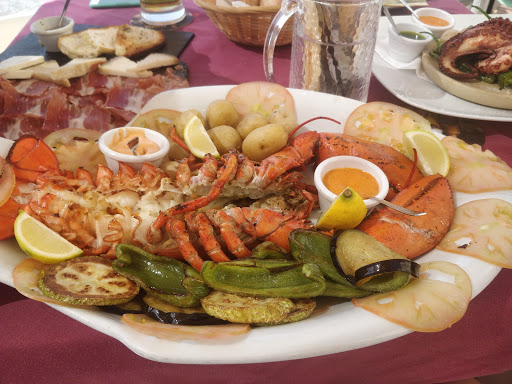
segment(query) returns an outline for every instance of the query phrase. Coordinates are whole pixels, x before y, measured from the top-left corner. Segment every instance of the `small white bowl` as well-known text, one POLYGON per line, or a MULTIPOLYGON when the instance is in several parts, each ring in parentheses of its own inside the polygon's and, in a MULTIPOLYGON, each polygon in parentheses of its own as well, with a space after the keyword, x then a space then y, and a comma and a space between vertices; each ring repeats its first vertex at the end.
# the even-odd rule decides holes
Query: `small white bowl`
MULTIPOLYGON (((324 176, 328 171, 339 168, 356 168, 368 173, 376 179, 379 187, 379 192, 375 197, 382 199, 386 198, 389 188, 389 182, 386 176, 382 170, 374 164, 364 159, 353 156, 335 156, 322 161, 315 170, 314 175, 314 183, 318 191, 320 207, 322 211, 326 211, 332 203, 337 197, 337 195, 330 191, 324 184, 322 180, 324 176)), ((364 202, 369 213, 370 211, 380 203, 370 199, 366 199, 364 202)))
POLYGON ((74 20, 68 17, 64 17, 60 28, 56 28, 59 22, 60 16, 52 16, 40 19, 32 23, 30 27, 31 32, 37 36, 41 45, 44 47, 47 52, 59 52, 58 43, 59 36, 67 35, 73 33, 74 24, 74 20))
POLYGON ((418 17, 423 16, 431 16, 439 18, 446 20, 449 24, 446 26, 435 26, 423 23, 411 15, 412 21, 416 24, 431 31, 435 36, 439 38, 444 32, 455 27, 455 20, 454 16, 447 12, 443 10, 436 8, 420 8, 415 11, 415 13, 418 17))
POLYGON ((100 136, 99 141, 99 148, 104 155, 108 166, 114 173, 117 173, 119 168, 119 162, 125 163, 138 171, 144 163, 151 163, 156 166, 160 166, 165 156, 167 156, 170 146, 168 139, 163 135, 158 132, 149 129, 136 127, 122 127, 109 130, 100 136), (157 152, 144 155, 135 155, 123 154, 112 150, 109 146, 118 131, 124 131, 129 130, 130 132, 139 131, 144 132, 146 138, 156 143, 161 148, 157 152))
MULTIPOLYGON (((426 38, 423 40, 416 40, 402 36, 396 33, 390 24, 388 27, 389 43, 389 55, 396 60, 407 63, 412 61, 420 55, 426 45, 430 43, 433 39, 429 34, 421 34, 426 38)), ((396 23, 397 28, 401 32, 405 31, 418 33, 423 32, 429 32, 428 28, 411 23, 396 23)))

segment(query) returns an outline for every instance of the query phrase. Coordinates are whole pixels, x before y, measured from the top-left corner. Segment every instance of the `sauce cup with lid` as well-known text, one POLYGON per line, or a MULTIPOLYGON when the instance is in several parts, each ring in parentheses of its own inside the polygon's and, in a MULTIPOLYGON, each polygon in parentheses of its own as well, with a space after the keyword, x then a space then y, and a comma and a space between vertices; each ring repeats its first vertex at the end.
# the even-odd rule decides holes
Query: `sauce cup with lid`
MULTIPOLYGON (((119 162, 125 163, 138 171, 144 163, 150 163, 158 167, 166 157, 169 151, 170 144, 167 138, 158 132, 149 129, 136 127, 123 127, 110 130, 102 134, 99 139, 99 148, 105 157, 107 165, 114 173, 117 173, 119 168, 119 162), (130 154, 131 150, 127 143, 131 138, 136 136, 139 138, 139 146, 148 147, 156 144, 155 152, 138 155, 130 154), (126 146, 122 151, 128 153, 121 153, 119 148, 126 146)), ((144 148, 139 147, 137 152, 141 153, 144 148)))
POLYGON ((421 21, 411 15, 413 22, 421 27, 426 28, 434 34, 438 38, 446 31, 455 28, 455 20, 454 16, 447 12, 443 10, 436 8, 420 8, 415 11, 415 13, 421 21), (443 25, 437 25, 444 21, 443 25))
POLYGON ((30 28, 31 32, 35 34, 39 40, 40 44, 44 47, 47 52, 59 52, 58 43, 59 37, 73 33, 74 24, 74 20, 69 17, 64 17, 61 25, 58 29, 58 24, 61 16, 51 16, 37 20, 31 24, 30 28))
POLYGON ((429 34, 424 34, 420 32, 430 32, 427 28, 411 23, 396 23, 398 30, 403 35, 397 34, 390 24, 388 27, 389 43, 389 55, 396 60, 407 63, 412 61, 421 54, 426 45, 430 43, 433 39, 429 34), (404 36, 417 36, 424 37, 424 39, 419 40, 409 37, 404 36))
MULTIPOLYGON (((367 173, 374 177, 378 185, 378 192, 375 197, 382 199, 385 199, 389 189, 389 182, 386 176, 382 170, 374 164, 364 159, 353 156, 335 156, 322 161, 315 170, 314 175, 314 183, 318 191, 319 201, 320 207, 322 211, 326 211, 337 197, 337 195, 329 190, 324 183, 324 177, 329 171, 340 168, 353 168, 358 169, 367 173)), ((364 202, 366 206, 368 213, 376 206, 380 203, 371 199, 365 199, 364 202)))

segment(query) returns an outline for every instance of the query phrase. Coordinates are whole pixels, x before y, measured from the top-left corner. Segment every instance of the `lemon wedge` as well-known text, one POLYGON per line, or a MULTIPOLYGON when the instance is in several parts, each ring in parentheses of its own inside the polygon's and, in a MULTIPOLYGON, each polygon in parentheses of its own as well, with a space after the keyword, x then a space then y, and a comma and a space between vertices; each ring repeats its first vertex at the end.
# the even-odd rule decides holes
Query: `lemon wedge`
POLYGON ((367 211, 364 201, 354 190, 349 187, 347 187, 333 202, 325 212, 319 218, 316 225, 319 229, 325 230, 338 229, 351 229, 359 225, 366 215, 367 211))
POLYGON ((14 223, 14 231, 15 237, 21 249, 31 257, 45 264, 55 264, 62 261, 79 256, 83 253, 83 251, 37 220, 21 210, 14 223))
POLYGON ((416 149, 418 160, 418 166, 423 175, 427 176, 435 174, 440 174, 446 177, 450 168, 450 161, 448 152, 440 140, 432 133, 420 130, 412 130, 404 133, 403 138, 405 153, 411 160, 414 160, 414 153, 413 149, 416 149))
POLYGON ((184 140, 193 155, 197 157, 202 159, 205 155, 209 153, 217 158, 220 158, 220 155, 218 151, 199 118, 194 115, 190 119, 185 125, 184 134, 184 140))

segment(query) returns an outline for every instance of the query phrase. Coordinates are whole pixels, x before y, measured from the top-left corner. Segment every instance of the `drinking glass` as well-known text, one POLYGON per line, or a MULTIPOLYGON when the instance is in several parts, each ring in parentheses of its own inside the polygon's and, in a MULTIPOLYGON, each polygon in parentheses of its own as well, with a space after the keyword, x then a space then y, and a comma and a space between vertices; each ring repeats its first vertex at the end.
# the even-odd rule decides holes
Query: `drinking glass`
POLYGON ((186 15, 186 12, 182 0, 140 0, 141 17, 143 22, 152 25, 165 25, 178 23, 184 19, 186 15))

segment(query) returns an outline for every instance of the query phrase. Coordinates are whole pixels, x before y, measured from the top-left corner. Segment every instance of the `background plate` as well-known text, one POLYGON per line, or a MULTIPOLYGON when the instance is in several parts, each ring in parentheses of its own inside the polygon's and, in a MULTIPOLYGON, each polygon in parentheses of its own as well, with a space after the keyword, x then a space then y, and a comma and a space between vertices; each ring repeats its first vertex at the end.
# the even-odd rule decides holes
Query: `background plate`
MULTIPOLYGON (((512 110, 499 109, 476 104, 459 98, 448 93, 433 83, 417 77, 414 70, 397 69, 390 65, 375 52, 372 67, 373 73, 383 86, 399 99, 412 106, 425 110, 450 116, 493 121, 512 121, 512 110)), ((454 15, 456 22, 455 29, 461 30, 469 26, 478 24, 486 20, 485 16, 480 14, 454 15)), ((381 18, 378 31, 378 39, 387 39, 388 19, 381 18)), ((411 16, 394 16, 395 22, 411 22, 411 16)), ((493 15, 492 17, 502 16, 512 19, 512 15, 493 15)))
MULTIPOLYGON (((305 358, 352 350, 380 343, 406 335, 412 331, 381 318, 360 308, 355 308, 350 301, 332 306, 322 313, 300 322, 272 327, 255 328, 247 334, 223 340, 194 342, 190 341, 172 342, 141 334, 129 328, 122 323, 119 316, 100 312, 52 305, 57 310, 105 334, 117 339, 142 357, 161 362, 185 364, 229 364, 269 362, 305 358)), ((299 123, 316 116, 327 116, 344 122, 353 109, 362 104, 357 101, 327 94, 292 89, 299 123)), ((209 103, 215 100, 224 98, 232 85, 181 89, 158 94, 140 112, 161 108, 180 110, 195 108, 204 113, 209 103)), ((453 262, 464 268, 470 277, 473 287, 473 297, 480 293, 497 275, 500 268, 476 259, 434 250, 415 260, 419 262, 438 260, 453 262)), ((25 258, 25 254, 19 249, 15 240, 0 241, 0 282, 13 286, 11 274, 14 267, 25 258)), ((501 192, 471 195, 456 194, 455 198, 458 205, 470 200, 491 197, 499 198, 512 202, 510 191, 501 192)), ((307 125, 309 130, 337 132, 343 131, 340 127, 328 121, 316 121, 307 125)))

